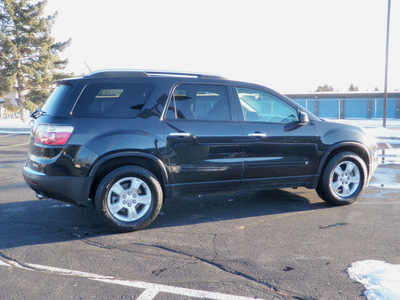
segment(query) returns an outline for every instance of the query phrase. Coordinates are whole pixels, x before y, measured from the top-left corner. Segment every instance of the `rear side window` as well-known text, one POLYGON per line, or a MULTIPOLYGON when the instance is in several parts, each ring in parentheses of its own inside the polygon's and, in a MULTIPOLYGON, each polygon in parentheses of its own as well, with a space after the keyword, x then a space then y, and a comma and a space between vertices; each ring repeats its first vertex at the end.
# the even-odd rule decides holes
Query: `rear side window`
POLYGON ((49 97, 44 105, 41 110, 47 115, 51 115, 52 116, 56 115, 57 111, 57 110, 61 105, 63 101, 68 95, 72 89, 72 86, 61 84, 56 87, 49 97))
POLYGON ((129 118, 136 117, 147 100, 152 90, 153 84, 124 83, 94 83, 86 86, 79 98, 73 110, 73 115, 77 117, 118 118, 129 118))
POLYGON ((167 111, 166 119, 204 120, 209 121, 231 121, 231 113, 227 91, 225 86, 216 85, 194 84, 181 84, 175 88, 174 93, 167 111))

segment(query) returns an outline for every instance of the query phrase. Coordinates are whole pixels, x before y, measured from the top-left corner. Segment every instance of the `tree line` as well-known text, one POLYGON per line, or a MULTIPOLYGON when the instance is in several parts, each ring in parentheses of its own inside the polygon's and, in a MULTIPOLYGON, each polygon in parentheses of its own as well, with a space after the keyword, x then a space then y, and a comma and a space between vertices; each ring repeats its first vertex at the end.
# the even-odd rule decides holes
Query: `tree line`
MULTIPOLYGON (((335 90, 331 85, 325 84, 323 85, 318 86, 318 88, 314 91, 317 92, 334 92, 335 90)), ((359 91, 359 88, 353 84, 351 84, 348 89, 347 91, 351 92, 355 92, 359 91)), ((379 90, 376 86, 374 90, 375 91, 379 91, 379 90)))

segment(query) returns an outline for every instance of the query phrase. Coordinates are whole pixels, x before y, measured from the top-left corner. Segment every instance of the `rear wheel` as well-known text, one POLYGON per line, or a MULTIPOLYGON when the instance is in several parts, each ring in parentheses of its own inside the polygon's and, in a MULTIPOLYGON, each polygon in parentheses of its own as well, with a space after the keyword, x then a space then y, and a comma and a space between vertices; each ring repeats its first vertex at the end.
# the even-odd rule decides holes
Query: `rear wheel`
POLYGON ((107 174, 100 183, 97 189, 95 199, 95 207, 97 212, 101 219, 114 229, 120 232, 128 232, 143 229, 152 223, 157 216, 161 208, 163 195, 161 186, 156 177, 150 172, 142 167, 132 166, 124 166, 116 169, 107 174))
POLYGON ((366 184, 367 178, 367 170, 365 162, 356 154, 352 152, 342 152, 335 155, 327 164, 321 176, 318 186, 316 190, 319 196, 325 201, 335 205, 343 205, 350 204, 358 200, 366 184))

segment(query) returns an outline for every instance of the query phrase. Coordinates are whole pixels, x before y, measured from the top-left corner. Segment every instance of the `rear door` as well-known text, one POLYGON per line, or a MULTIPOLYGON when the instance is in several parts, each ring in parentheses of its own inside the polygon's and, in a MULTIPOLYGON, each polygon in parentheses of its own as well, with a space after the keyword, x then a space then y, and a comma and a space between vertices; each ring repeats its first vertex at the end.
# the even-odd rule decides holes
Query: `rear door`
POLYGON ((237 112, 231 102, 232 95, 229 89, 224 85, 202 84, 181 84, 174 87, 172 95, 163 120, 168 154, 170 163, 169 167, 173 176, 175 191, 194 191, 222 189, 235 187, 240 184, 243 170, 243 158, 242 129, 237 117, 237 112))
POLYGON ((304 125, 297 125, 299 120, 299 110, 277 95, 267 90, 256 89, 236 86, 235 90, 241 111, 243 122, 244 156, 244 164, 243 185, 256 185, 272 187, 276 187, 304 185, 316 171, 317 143, 317 136, 314 127, 311 123, 304 125))

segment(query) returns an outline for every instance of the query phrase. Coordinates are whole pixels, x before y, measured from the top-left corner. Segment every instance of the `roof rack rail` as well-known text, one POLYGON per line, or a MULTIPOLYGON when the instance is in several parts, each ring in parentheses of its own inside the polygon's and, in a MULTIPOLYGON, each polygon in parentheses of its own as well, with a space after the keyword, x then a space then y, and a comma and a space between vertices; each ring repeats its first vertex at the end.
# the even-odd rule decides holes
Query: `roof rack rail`
POLYGON ((192 78, 213 79, 225 79, 224 77, 210 74, 197 73, 183 72, 167 71, 147 70, 100 70, 88 74, 83 77, 90 78, 107 78, 130 77, 181 77, 192 78))
POLYGON ((128 77, 150 77, 144 71, 130 70, 100 70, 88 74, 83 77, 90 78, 109 78, 128 77))
POLYGON ((195 78, 214 79, 224 79, 224 77, 216 75, 211 74, 197 73, 184 72, 168 71, 144 71, 151 77, 184 77, 195 78))

